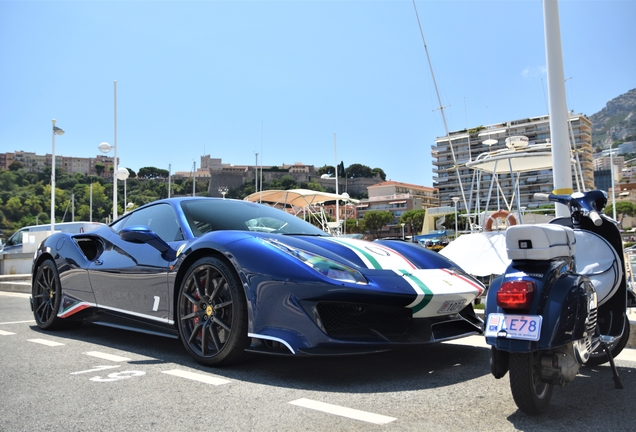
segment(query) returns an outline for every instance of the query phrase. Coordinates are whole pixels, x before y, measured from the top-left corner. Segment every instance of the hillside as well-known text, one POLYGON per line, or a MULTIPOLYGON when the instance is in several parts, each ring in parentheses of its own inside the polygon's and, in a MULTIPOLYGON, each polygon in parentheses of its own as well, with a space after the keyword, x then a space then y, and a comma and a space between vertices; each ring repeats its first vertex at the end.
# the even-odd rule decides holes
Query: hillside
POLYGON ((636 141, 636 88, 609 101, 603 109, 590 117, 593 127, 593 134, 592 141, 595 148, 603 145, 609 131, 612 142, 621 141, 636 141))

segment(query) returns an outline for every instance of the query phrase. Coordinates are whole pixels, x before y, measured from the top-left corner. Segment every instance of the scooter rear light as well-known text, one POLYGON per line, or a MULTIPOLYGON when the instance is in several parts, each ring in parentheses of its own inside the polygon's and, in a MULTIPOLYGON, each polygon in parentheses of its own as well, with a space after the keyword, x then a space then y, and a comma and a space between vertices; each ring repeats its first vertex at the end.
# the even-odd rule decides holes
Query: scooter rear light
POLYGON ((536 285, 533 281, 525 280, 504 281, 497 293, 497 305, 505 309, 527 309, 531 305, 536 287, 536 285))

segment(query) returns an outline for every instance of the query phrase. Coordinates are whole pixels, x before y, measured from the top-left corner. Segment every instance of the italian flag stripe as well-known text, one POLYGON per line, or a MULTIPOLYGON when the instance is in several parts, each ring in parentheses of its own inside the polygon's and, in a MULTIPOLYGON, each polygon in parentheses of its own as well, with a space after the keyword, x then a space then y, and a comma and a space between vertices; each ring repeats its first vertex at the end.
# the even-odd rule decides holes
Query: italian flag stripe
POLYGON ((415 289, 418 294, 416 299, 414 302, 407 306, 413 309, 414 314, 426 307, 433 297, 433 293, 423 282, 423 281, 406 270, 397 270, 398 274, 401 274, 409 283, 415 289))
POLYGON ((350 242, 343 242, 336 238, 333 238, 333 240, 342 244, 346 246, 355 251, 362 260, 366 262, 367 266, 371 268, 377 269, 381 269, 383 268, 377 260, 369 253, 363 249, 358 247, 354 245, 350 242))
POLYGON ((79 302, 74 304, 66 309, 62 310, 58 313, 58 317, 62 318, 66 318, 72 315, 90 307, 94 306, 94 305, 87 303, 83 302, 79 302))

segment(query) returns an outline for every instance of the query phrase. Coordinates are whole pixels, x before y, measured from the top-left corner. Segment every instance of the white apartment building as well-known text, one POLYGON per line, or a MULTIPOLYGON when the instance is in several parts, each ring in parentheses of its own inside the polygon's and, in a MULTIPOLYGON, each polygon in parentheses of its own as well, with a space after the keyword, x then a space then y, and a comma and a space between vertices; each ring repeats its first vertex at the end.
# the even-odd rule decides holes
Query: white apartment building
MULTIPOLYGON (((485 210, 490 192, 489 212, 499 209, 507 210, 504 199, 497 199, 505 196, 510 203, 518 176, 520 206, 531 209, 542 204, 533 200, 533 194, 539 192, 548 193, 553 190, 552 168, 515 174, 512 180, 510 174, 497 174, 501 190, 495 186, 491 187, 492 174, 484 171, 479 172, 466 166, 466 162, 473 161, 482 153, 506 148, 505 139, 514 136, 527 136, 529 145, 550 143, 549 115, 511 121, 452 132, 448 136, 438 137, 432 147, 433 171, 433 181, 439 192, 440 206, 454 206, 452 197, 462 197, 458 175, 461 181, 468 206, 474 212, 478 198, 481 211, 485 210), (496 140, 496 144, 484 145, 485 140, 496 140)), ((576 167, 580 166, 586 191, 594 188, 593 160, 592 155, 592 124, 588 118, 580 114, 570 114, 569 122, 575 150, 572 157, 579 160, 573 167, 573 187, 575 191, 584 186, 575 178, 576 167)), ((465 211, 464 203, 462 199, 458 203, 458 211, 465 211)), ((517 200, 515 195, 513 208, 517 208, 517 200)))

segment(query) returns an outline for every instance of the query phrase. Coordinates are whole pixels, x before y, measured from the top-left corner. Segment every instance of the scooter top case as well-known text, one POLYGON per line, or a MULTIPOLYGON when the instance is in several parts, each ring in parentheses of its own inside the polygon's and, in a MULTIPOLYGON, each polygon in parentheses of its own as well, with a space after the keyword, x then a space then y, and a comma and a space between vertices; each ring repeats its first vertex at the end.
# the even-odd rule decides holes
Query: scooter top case
POLYGON ((512 261, 504 274, 492 282, 487 294, 485 332, 486 342, 500 350, 511 352, 528 352, 551 349, 590 336, 596 327, 597 296, 590 279, 576 272, 575 254, 576 250, 576 237, 572 228, 554 224, 511 226, 506 233, 506 244, 508 255, 512 261))

